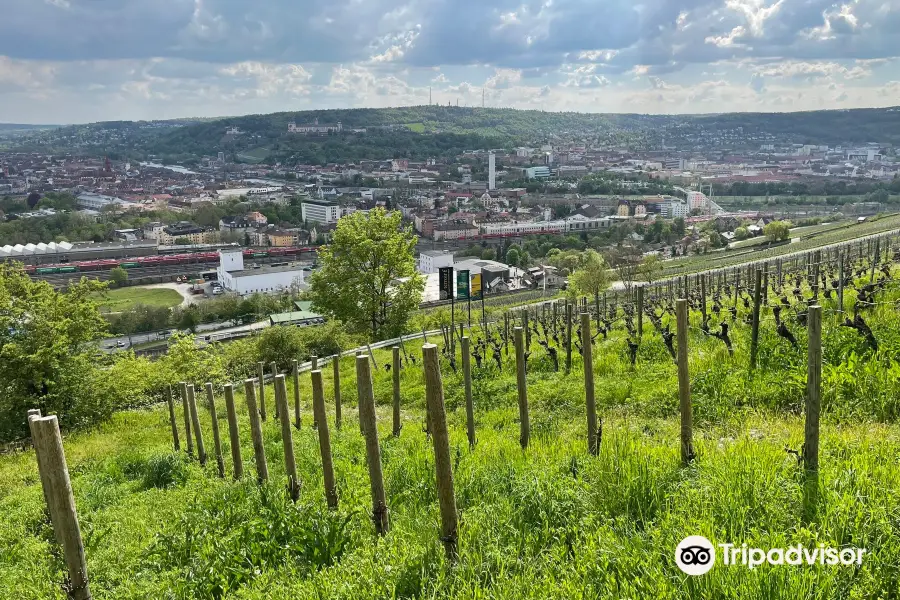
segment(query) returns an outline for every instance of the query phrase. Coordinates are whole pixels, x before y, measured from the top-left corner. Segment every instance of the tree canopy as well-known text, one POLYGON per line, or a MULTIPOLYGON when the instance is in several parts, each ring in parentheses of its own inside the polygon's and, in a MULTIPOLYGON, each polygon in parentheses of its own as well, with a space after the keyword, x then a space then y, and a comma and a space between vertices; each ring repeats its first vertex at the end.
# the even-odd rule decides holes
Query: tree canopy
POLYGON ((420 303, 425 282, 423 277, 416 270, 413 252, 416 244, 416 237, 409 228, 401 227, 401 213, 376 208, 368 214, 357 212, 339 220, 330 244, 319 250, 320 269, 310 277, 310 292, 314 308, 319 312, 343 321, 353 330, 368 333, 374 338, 386 338, 399 334, 411 313, 420 303))

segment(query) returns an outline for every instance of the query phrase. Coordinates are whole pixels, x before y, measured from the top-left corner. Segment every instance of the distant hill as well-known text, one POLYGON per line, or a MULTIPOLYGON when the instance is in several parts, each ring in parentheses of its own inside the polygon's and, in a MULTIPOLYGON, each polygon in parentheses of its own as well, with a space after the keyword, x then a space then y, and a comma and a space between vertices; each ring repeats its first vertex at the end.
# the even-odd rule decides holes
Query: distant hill
POLYGON ((378 159, 398 157, 421 158, 445 156, 476 148, 510 148, 516 145, 535 145, 559 139, 579 139, 610 146, 626 145, 633 149, 657 150, 664 146, 700 150, 758 148, 762 139, 777 143, 820 144, 860 144, 868 142, 900 144, 900 108, 862 109, 784 113, 739 113, 678 115, 603 114, 429 105, 378 109, 336 109, 252 115, 205 120, 191 119, 149 122, 114 122, 68 127, 52 132, 37 132, 29 141, 55 150, 69 148, 78 139, 78 147, 137 157, 152 155, 173 160, 190 160, 224 151, 231 159, 248 162, 325 163, 371 158, 378 159), (288 123, 307 124, 317 120, 321 123, 341 123, 345 130, 366 127, 366 134, 346 133, 319 137, 288 133, 288 123), (233 127, 241 132, 236 135, 225 134, 233 127))

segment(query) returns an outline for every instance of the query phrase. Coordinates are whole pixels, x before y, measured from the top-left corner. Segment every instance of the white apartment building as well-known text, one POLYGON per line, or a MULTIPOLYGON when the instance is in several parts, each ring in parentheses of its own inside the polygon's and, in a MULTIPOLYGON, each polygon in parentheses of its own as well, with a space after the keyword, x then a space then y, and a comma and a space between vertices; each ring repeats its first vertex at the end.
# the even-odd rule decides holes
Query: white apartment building
POLYGON ((306 222, 314 222, 323 224, 337 222, 341 215, 341 210, 339 205, 327 201, 305 200, 301 203, 301 217, 306 222))
POLYGON ((454 263, 453 253, 441 251, 424 251, 419 254, 418 268, 419 272, 425 274, 438 273, 440 268, 447 267, 452 267, 454 263))

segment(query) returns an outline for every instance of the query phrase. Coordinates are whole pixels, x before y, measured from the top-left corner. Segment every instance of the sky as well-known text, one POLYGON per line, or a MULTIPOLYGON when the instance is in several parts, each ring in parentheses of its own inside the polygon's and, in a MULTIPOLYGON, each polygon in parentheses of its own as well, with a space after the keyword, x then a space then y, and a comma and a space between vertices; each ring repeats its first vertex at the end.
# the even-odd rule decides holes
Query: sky
POLYGON ((900 105, 900 0, 858 0, 845 3, 823 0, 47 0, 0 0, 0 122, 58 124, 99 121, 221 116, 328 108, 406 106, 434 103, 500 107, 587 112, 694 113, 745 111, 787 111, 900 105))

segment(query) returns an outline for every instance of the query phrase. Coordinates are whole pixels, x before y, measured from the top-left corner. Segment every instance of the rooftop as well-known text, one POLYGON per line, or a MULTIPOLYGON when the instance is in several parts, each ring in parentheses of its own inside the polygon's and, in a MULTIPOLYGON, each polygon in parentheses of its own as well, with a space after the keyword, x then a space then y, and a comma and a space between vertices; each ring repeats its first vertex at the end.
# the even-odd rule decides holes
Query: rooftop
POLYGON ((262 266, 258 268, 246 268, 240 271, 231 271, 229 274, 235 278, 270 274, 275 273, 281 273, 295 271, 299 273, 309 266, 302 263, 289 263, 287 264, 278 264, 262 266))

